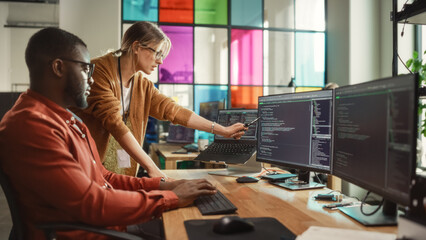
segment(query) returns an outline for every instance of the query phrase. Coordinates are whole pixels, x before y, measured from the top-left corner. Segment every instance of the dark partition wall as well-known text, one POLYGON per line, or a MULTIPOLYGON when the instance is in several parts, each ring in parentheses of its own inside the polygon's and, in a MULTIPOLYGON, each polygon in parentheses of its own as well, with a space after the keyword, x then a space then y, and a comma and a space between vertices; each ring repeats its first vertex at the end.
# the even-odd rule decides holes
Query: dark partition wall
POLYGON ((4 115, 14 104, 18 98, 21 93, 19 92, 0 92, 0 120, 2 119, 4 115))

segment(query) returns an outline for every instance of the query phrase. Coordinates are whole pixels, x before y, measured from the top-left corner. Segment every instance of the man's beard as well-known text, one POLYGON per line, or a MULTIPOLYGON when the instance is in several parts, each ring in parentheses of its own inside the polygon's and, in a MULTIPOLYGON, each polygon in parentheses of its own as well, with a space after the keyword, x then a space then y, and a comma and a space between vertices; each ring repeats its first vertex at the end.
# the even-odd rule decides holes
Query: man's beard
POLYGON ((71 74, 70 73, 67 77, 67 85, 65 91, 66 95, 73 101, 75 107, 82 109, 86 108, 88 105, 87 101, 87 97, 85 95, 86 90, 84 82, 79 82, 78 77, 71 74))

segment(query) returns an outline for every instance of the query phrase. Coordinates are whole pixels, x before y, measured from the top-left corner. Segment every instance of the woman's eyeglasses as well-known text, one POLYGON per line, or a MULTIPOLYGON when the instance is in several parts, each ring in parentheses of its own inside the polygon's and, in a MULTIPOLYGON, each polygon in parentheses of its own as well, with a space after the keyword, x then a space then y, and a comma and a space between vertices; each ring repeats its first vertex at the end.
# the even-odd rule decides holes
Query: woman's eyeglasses
POLYGON ((163 55, 162 51, 156 51, 156 50, 152 48, 141 44, 140 46, 143 48, 145 48, 152 51, 154 54, 155 52, 155 60, 157 61, 161 59, 164 59, 164 55, 163 55))
POLYGON ((96 65, 92 63, 88 63, 84 62, 71 59, 63 58, 58 58, 64 61, 67 61, 77 63, 83 64, 85 67, 85 72, 87 73, 88 77, 89 80, 92 76, 94 71, 95 66, 96 65))

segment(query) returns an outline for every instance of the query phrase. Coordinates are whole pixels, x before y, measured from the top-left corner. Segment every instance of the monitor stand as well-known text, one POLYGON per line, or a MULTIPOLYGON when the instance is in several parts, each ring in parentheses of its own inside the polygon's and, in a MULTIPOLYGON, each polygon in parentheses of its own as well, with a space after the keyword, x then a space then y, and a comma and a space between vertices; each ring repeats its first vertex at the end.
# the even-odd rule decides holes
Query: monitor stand
POLYGON ((298 176, 298 180, 295 181, 290 179, 285 181, 286 182, 270 182, 274 185, 282 187, 291 190, 302 190, 309 189, 324 188, 325 186, 326 185, 314 182, 310 182, 310 172, 308 171, 299 171, 298 176))
POLYGON ((227 169, 225 170, 221 170, 209 172, 208 173, 212 175, 230 176, 237 177, 253 175, 258 174, 262 171, 262 167, 261 162, 257 162, 256 159, 256 153, 255 153, 243 164, 227 164, 227 169))
MULTIPOLYGON (((381 210, 370 216, 364 215, 361 211, 360 206, 348 207, 339 207, 338 209, 345 214, 350 217, 362 224, 366 226, 392 226, 397 225, 397 209, 396 204, 389 201, 385 200, 381 210)), ((377 206, 364 205, 363 208, 364 213, 370 213, 377 209, 377 206)))

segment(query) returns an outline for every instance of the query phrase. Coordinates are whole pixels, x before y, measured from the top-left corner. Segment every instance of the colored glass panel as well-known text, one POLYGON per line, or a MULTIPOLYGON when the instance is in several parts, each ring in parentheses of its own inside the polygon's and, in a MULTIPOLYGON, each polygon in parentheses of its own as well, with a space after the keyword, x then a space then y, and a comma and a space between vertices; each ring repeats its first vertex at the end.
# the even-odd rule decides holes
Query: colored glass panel
POLYGON ((296 71, 295 80, 297 87, 308 86, 310 87, 313 86, 323 87, 325 82, 325 33, 298 33, 297 31, 296 36, 296 71))
POLYGON ((302 92, 317 91, 322 90, 322 88, 318 87, 296 87, 295 92, 302 92))
POLYGON ((128 21, 157 21, 158 19, 158 0, 145 1, 143 0, 123 0, 123 20, 128 21))
MULTIPOLYGON (((221 101, 225 100, 225 102, 227 102, 228 96, 228 86, 210 85, 195 85, 194 94, 194 112, 198 114, 200 114, 200 103, 204 102, 221 101)), ((194 141, 197 142, 200 134, 202 134, 204 138, 208 138, 210 142, 213 140, 214 136, 213 134, 200 131, 196 130, 195 133, 194 141)), ((225 109, 227 105, 228 104, 225 104, 225 109)))
POLYGON ((160 22, 183 23, 193 23, 193 0, 161 0, 160 2, 159 19, 160 22))
POLYGON ((262 46, 263 42, 262 35, 262 30, 253 30, 231 29, 231 85, 262 85, 263 81, 263 65, 262 46))
POLYGON ((295 23, 296 25, 296 29, 310 30, 323 31, 325 30, 325 0, 296 0, 296 12, 295 16, 296 18, 295 23))
POLYGON ((292 93, 296 90, 292 87, 263 87, 263 95, 265 96, 279 94, 288 93, 292 93))
POLYGON ((291 80, 294 75, 294 32, 285 32, 271 31, 265 30, 264 33, 264 78, 263 85, 283 85, 287 86, 291 80))
POLYGON ((243 26, 262 27, 262 10, 263 12, 262 5, 262 0, 231 0, 231 25, 238 26, 243 26))
POLYGON ((160 92, 167 96, 171 98, 180 105, 184 107, 189 109, 193 109, 193 85, 179 84, 160 84, 159 88, 160 92))
POLYGON ((159 68, 160 74, 159 73, 160 83, 193 83, 193 27, 171 26, 159 26, 170 39, 172 43, 172 47, 167 57, 163 61, 159 68))
POLYGON ((223 25, 227 25, 228 21, 227 14, 227 8, 228 0, 195 0, 195 24, 210 24, 223 25))
POLYGON ((263 96, 263 87, 239 86, 231 86, 231 107, 234 108, 240 108, 253 109, 257 108, 258 102, 258 98, 259 96, 263 96))
POLYGON ((221 101, 222 101, 224 98, 226 102, 228 98, 228 86, 210 85, 195 85, 194 96, 194 109, 197 114, 199 114, 200 103, 202 102, 221 101))
POLYGON ((194 62, 195 60, 194 73, 195 83, 210 84, 219 84, 228 85, 228 40, 227 29, 200 27, 195 27, 194 32, 195 38, 194 62))
POLYGON ((269 27, 274 28, 283 28, 294 29, 294 0, 264 0, 264 27, 267 28, 269 27))

